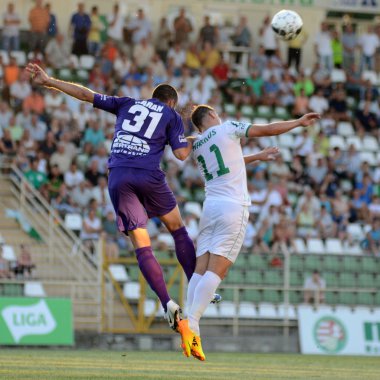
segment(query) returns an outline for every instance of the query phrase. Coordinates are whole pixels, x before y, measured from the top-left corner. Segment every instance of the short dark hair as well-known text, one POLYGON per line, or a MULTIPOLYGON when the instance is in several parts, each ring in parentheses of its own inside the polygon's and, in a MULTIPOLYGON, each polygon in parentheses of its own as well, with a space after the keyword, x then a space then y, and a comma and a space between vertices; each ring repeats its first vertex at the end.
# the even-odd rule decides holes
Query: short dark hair
POLYGON ((171 100, 174 100, 177 104, 178 100, 178 94, 175 88, 172 86, 168 84, 159 84, 154 90, 152 96, 154 98, 155 98, 164 103, 166 103, 171 100))
POLYGON ((214 110, 211 106, 205 105, 197 105, 193 110, 191 116, 191 120, 195 127, 196 126, 199 130, 201 126, 204 118, 210 111, 214 111, 214 110))

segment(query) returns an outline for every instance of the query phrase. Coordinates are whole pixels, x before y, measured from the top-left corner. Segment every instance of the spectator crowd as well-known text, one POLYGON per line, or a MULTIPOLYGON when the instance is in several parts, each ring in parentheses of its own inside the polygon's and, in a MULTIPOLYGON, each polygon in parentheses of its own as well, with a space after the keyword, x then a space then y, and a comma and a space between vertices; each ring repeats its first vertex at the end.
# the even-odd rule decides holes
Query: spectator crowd
MULTIPOLYGON (((363 35, 357 35, 351 24, 344 25, 341 33, 324 22, 315 38, 315 66, 310 69, 302 65, 302 49, 309 36, 306 30, 288 44, 288 57, 281 56, 279 43, 270 26, 270 17, 264 18, 257 40, 253 38, 245 16, 241 16, 236 26, 216 26, 207 15, 198 31, 184 8, 172 21, 162 17, 157 33, 143 9, 127 19, 115 3, 111 14, 103 16, 95 6, 88 12, 82 2, 71 18, 70 38, 65 37, 50 5, 37 0, 29 14, 30 38, 26 53, 29 60, 41 65, 52 75, 68 77, 81 82, 96 92, 138 98, 149 98, 157 83, 167 82, 176 87, 179 93, 179 112, 183 115, 187 135, 195 132, 188 117, 188 111, 193 104, 208 103, 216 109, 224 120, 228 118, 259 123, 277 119, 297 117, 309 111, 322 113, 322 120, 315 127, 291 134, 291 141, 267 139, 242 141, 243 153, 254 153, 269 145, 278 144, 284 151, 272 164, 259 163, 247 167, 248 184, 252 202, 250 219, 244 244, 246 251, 277 253, 284 243, 295 252, 294 238, 318 237, 322 239, 336 237, 350 246, 353 239, 347 231, 348 224, 355 223, 371 226, 362 248, 374 254, 380 254, 380 169, 377 156, 374 163, 364 159, 361 151, 366 138, 379 143, 380 104, 379 89, 373 81, 380 47, 380 26, 371 25, 363 35), (222 53, 227 46, 240 47, 228 62, 222 53), (334 138, 342 132, 356 138, 352 143, 342 138, 335 145, 334 138), (84 70, 77 65, 84 56, 92 65, 84 70), (243 67, 242 53, 250 55, 247 64, 243 67)), ((31 183, 64 219, 69 214, 83 214, 82 239, 91 243, 105 233, 108 253, 113 258, 129 247, 127 240, 118 234, 107 188, 107 161, 113 138, 114 117, 52 90, 33 88, 14 51, 19 51, 21 20, 11 2, 3 16, 2 49, 11 53, 0 58, 1 91, 0 114, 0 159, 2 163, 14 163, 31 183)), ((163 164, 169 183, 181 206, 203 200, 203 183, 195 162, 191 158, 182 164, 167 150, 163 164)), ((169 244, 158 221, 152 220, 149 226, 156 247, 165 248, 169 244)), ((199 213, 189 210, 183 214, 192 237, 197 235, 199 213)))

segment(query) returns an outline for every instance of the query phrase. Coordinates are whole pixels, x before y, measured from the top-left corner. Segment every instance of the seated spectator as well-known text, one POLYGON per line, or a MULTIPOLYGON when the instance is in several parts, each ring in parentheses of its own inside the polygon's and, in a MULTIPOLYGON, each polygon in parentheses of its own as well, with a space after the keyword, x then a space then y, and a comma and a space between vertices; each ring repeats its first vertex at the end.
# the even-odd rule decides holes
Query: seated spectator
POLYGON ((66 173, 69 169, 71 164, 72 158, 69 152, 67 152, 66 148, 64 143, 60 142, 57 147, 57 151, 50 157, 50 166, 57 165, 61 173, 66 173))
POLYGON ((9 58, 9 63, 3 66, 3 80, 5 85, 9 87, 10 86, 20 77, 20 73, 21 71, 14 56, 10 55, 9 58))
POLYGON ((20 252, 16 265, 13 269, 14 272, 16 277, 27 278, 31 278, 32 276, 32 270, 37 267, 36 266, 33 262, 32 260, 30 251, 28 247, 21 243, 20 248, 20 252))
POLYGON ((70 193, 73 201, 76 204, 84 211, 87 207, 93 195, 92 191, 91 186, 87 180, 83 180, 80 184, 72 189, 70 193))
POLYGON ((325 296, 324 290, 326 289, 326 282, 321 276, 318 270, 314 270, 312 276, 306 278, 304 284, 304 302, 317 305, 324 302, 325 296))
POLYGON ((303 71, 300 71, 298 76, 294 85, 294 90, 295 96, 299 96, 301 94, 301 90, 303 90, 305 95, 309 98, 314 92, 314 85, 312 80, 310 77, 306 77, 303 71))
POLYGON ((281 211, 279 221, 274 226, 274 236, 272 250, 273 253, 281 253, 285 254, 284 249, 283 250, 285 244, 286 249, 290 250, 291 252, 295 252, 294 237, 295 239, 295 229, 294 222, 283 212, 281 211))
POLYGON ((46 174, 38 170, 38 160, 34 159, 30 159, 30 169, 24 173, 25 177, 30 184, 34 186, 34 188, 38 190, 43 185, 47 183, 48 181, 46 174))
POLYGON ((30 124, 26 127, 29 129, 32 139, 38 142, 38 143, 43 142, 46 136, 47 130, 47 126, 45 122, 40 119, 38 114, 33 112, 31 113, 31 117, 30 124))
POLYGON ((97 121, 89 120, 88 124, 88 128, 86 128, 83 140, 83 143, 88 143, 92 144, 92 146, 96 147, 104 143, 105 139, 103 130, 102 130, 100 125, 97 121))
POLYGON ((280 153, 276 159, 275 161, 269 163, 269 167, 268 171, 272 181, 277 182, 282 178, 288 179, 290 176, 290 170, 288 165, 284 162, 283 157, 280 153))
POLYGON ((324 179, 328 172, 328 168, 326 164, 326 159, 322 157, 319 157, 315 165, 309 165, 308 170, 308 177, 309 175, 311 181, 311 185, 314 189, 319 190, 320 186, 321 186, 324 179))
POLYGON ((186 64, 186 52, 182 47, 180 43, 175 43, 174 46, 169 49, 167 58, 169 63, 170 62, 171 62, 177 74, 179 73, 182 67, 182 66, 186 64))
POLYGON ((65 215, 69 213, 78 213, 80 212, 80 208, 78 206, 73 200, 65 184, 63 183, 62 183, 59 189, 58 195, 54 198, 52 199, 51 204, 54 209, 58 211, 59 215, 64 219, 65 215))
POLYGON ((9 130, 11 137, 12 141, 18 143, 21 139, 23 135, 23 128, 17 122, 15 115, 12 115, 12 116, 9 121, 9 125, 7 129, 9 130))
POLYGON ((104 235, 105 241, 105 252, 108 259, 117 259, 119 256, 118 236, 118 231, 116 221, 115 214, 113 210, 109 210, 106 214, 105 218, 102 224, 102 230, 104 235))
POLYGON ((209 42, 205 42, 201 51, 199 55, 199 58, 202 65, 204 67, 208 70, 211 71, 217 66, 221 59, 219 51, 209 42))
POLYGON ((316 112, 322 115, 328 110, 329 106, 328 100, 324 97, 323 91, 321 88, 317 88, 317 89, 314 94, 310 97, 309 103, 309 107, 310 111, 315 112, 316 112))
POLYGON ((377 116, 378 104, 373 97, 371 92, 367 92, 365 95, 365 99, 360 101, 355 114, 354 124, 356 129, 363 128, 365 131, 370 132, 376 131, 377 127, 377 116))
POLYGON ((294 84, 293 79, 289 73, 289 72, 285 71, 283 74, 281 84, 280 82, 281 102, 280 100, 281 105, 285 107, 289 107, 293 105, 295 101, 294 90, 294 84))
POLYGON ((64 181, 66 185, 69 190, 72 190, 74 187, 79 186, 80 183, 84 181, 84 175, 82 171, 77 168, 77 165, 75 161, 72 161, 72 162, 68 171, 64 173, 64 181))
POLYGON ((308 129, 304 128, 301 134, 297 135, 297 136, 294 142, 294 153, 301 158, 303 166, 305 163, 305 159, 306 161, 307 156, 313 152, 313 141, 311 137, 308 129))
POLYGON ((299 95, 295 97, 294 102, 292 113, 295 118, 298 118, 308 112, 309 108, 309 99, 305 94, 304 88, 303 90, 302 88, 299 95))
POLYGON ((318 236, 318 232, 316 228, 316 224, 317 220, 314 215, 312 209, 308 203, 304 203, 301 208, 296 217, 296 221, 297 235, 299 237, 305 238, 314 237, 318 236))
POLYGON ((271 253, 271 249, 273 242, 273 226, 271 225, 270 224, 268 219, 264 219, 261 224, 256 236, 253 249, 254 253, 262 253, 269 254, 271 253))
POLYGON ((139 70, 144 70, 149 64, 155 53, 155 51, 153 46, 146 38, 142 38, 144 39, 141 39, 140 43, 134 46, 133 53, 133 58, 139 70))
POLYGON ((57 34, 54 38, 50 39, 45 48, 45 53, 47 64, 51 67, 55 69, 65 68, 69 68, 71 65, 70 55, 71 55, 70 47, 62 34, 57 34))
POLYGON ((102 228, 101 220, 97 217, 94 209, 90 209, 87 216, 83 220, 83 224, 82 229, 80 233, 80 237, 86 246, 94 253, 95 251, 95 245, 99 239, 102 228))
POLYGON ((274 75, 272 75, 269 79, 268 81, 264 81, 263 88, 263 97, 261 101, 262 104, 270 106, 275 106, 280 105, 280 87, 279 83, 274 75))
MULTIPOLYGON (((48 114, 53 113, 64 101, 64 97, 61 92, 52 90, 49 91, 44 94, 45 108, 45 109, 48 114)), ((82 103, 81 103, 79 104, 84 104, 82 103)))
POLYGON ((23 109, 27 109, 37 114, 37 115, 41 115, 44 113, 45 109, 45 104, 44 99, 40 92, 35 89, 32 89, 32 91, 28 96, 24 98, 22 105, 23 109))
POLYGON ((371 254, 377 257, 380 253, 380 219, 376 218, 372 221, 371 225, 371 229, 367 232, 366 237, 361 244, 362 246, 366 251, 366 252, 371 254))
POLYGON ((10 89, 10 98, 12 106, 16 108, 16 110, 19 110, 25 98, 29 96, 32 90, 30 85, 29 80, 28 74, 24 71, 19 73, 19 77, 16 81, 11 84, 10 89))
POLYGON ((197 47, 197 44, 193 43, 189 45, 189 47, 186 52, 186 58, 185 62, 186 66, 190 69, 193 74, 198 72, 201 66, 200 54, 197 47))
POLYGON ((380 197, 376 195, 375 194, 372 198, 372 200, 368 207, 369 213, 369 221, 371 222, 375 219, 379 219, 380 217, 380 197))
POLYGON ((348 109, 345 92, 343 91, 336 91, 331 95, 329 105, 332 112, 333 119, 337 121, 337 122, 342 121, 349 121, 350 119, 348 112, 347 113, 348 109))
POLYGON ((99 178, 102 175, 99 170, 99 163, 97 160, 93 160, 89 165, 89 166, 86 172, 85 173, 85 177, 89 182, 92 186, 97 186, 99 178))
POLYGON ((49 197, 52 198, 56 198, 60 192, 61 186, 64 182, 62 173, 60 170, 59 165, 55 164, 51 166, 51 169, 48 177, 48 181, 47 186, 48 184, 49 197))
POLYGON ((326 206, 322 205, 321 207, 321 211, 317 222, 318 232, 319 230, 319 236, 323 239, 336 237, 337 235, 337 226, 329 212, 327 211, 326 206))
POLYGON ((92 190, 92 198, 96 200, 103 211, 104 210, 105 210, 111 206, 112 206, 111 200, 108 189, 107 185, 107 181, 106 177, 102 176, 98 178, 98 184, 92 190))
POLYGON ((3 154, 7 159, 9 161, 16 155, 17 151, 16 143, 13 141, 10 130, 8 129, 4 129, 3 134, 3 135, 0 140, 0 154, 3 154))

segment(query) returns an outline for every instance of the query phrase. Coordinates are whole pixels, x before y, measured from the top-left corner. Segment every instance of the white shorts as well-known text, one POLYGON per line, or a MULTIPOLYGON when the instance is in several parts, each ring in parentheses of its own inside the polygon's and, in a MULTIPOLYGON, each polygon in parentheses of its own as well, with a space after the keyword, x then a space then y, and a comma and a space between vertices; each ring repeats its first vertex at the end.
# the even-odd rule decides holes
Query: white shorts
POLYGON ((239 253, 243 243, 249 216, 249 212, 248 207, 233 202, 223 201, 206 200, 203 205, 203 209, 199 227, 199 234, 197 240, 197 249, 196 256, 198 257, 208 252, 226 257, 229 260, 234 263, 239 253))

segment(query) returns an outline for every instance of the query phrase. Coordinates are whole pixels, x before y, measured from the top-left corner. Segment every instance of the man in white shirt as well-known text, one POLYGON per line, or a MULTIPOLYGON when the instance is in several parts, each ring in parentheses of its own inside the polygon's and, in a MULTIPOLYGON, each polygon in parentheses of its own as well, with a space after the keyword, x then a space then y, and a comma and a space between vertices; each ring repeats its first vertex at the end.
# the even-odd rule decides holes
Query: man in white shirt
POLYGON ((75 162, 72 162, 69 171, 68 171, 64 173, 64 181, 66 185, 69 190, 75 188, 73 187, 79 186, 80 183, 84 181, 84 175, 82 171, 78 170, 77 166, 75 162))
POLYGON ((313 141, 311 137, 310 137, 307 129, 304 129, 301 134, 298 135, 295 140, 294 145, 295 153, 303 158, 307 158, 306 157, 313 152, 313 141))
POLYGON ((320 275, 319 270, 314 270, 313 274, 305 280, 304 285, 304 302, 307 303, 318 304, 324 302, 324 291, 326 287, 326 283, 324 279, 320 275))
POLYGON ((143 38, 150 39, 151 35, 152 29, 150 21, 146 19, 143 9, 139 9, 137 13, 137 17, 132 20, 131 21, 128 25, 128 29, 131 30, 132 34, 132 41, 133 45, 135 45, 139 43, 143 38))
POLYGON ((2 49, 8 51, 19 50, 19 36, 20 30, 21 20, 18 14, 14 10, 14 4, 9 2, 6 12, 3 13, 3 18, 2 41, 2 49))
POLYGON ((326 69, 330 71, 333 67, 333 52, 331 42, 332 42, 331 35, 327 23, 323 22, 321 25, 321 31, 315 35, 315 52, 319 60, 321 67, 326 69))
POLYGON ((118 46, 122 43, 123 39, 124 19, 123 15, 120 13, 119 9, 119 5, 116 3, 113 8, 113 13, 109 14, 107 17, 108 26, 107 33, 108 37, 112 39, 118 46))
POLYGON ((21 71, 18 80, 12 83, 10 87, 10 93, 12 101, 13 101, 12 106, 17 107, 21 106, 24 99, 30 95, 31 91, 31 86, 29 82, 29 78, 28 74, 24 71, 21 71))
POLYGON ((322 89, 318 89, 315 94, 310 97, 309 106, 309 107, 311 111, 316 112, 323 115, 329 108, 328 100, 323 96, 323 91, 322 89))
POLYGON ((268 15, 263 21, 263 25, 260 30, 261 45, 263 46, 265 51, 265 56, 270 57, 275 54, 276 51, 278 47, 276 36, 271 26, 270 19, 268 15))
POLYGON ((374 70, 374 59, 377 48, 380 47, 380 42, 379 38, 375 32, 374 28, 371 24, 368 28, 367 33, 362 34, 359 38, 359 45, 362 53, 361 62, 361 70, 367 69, 368 70, 374 70))

